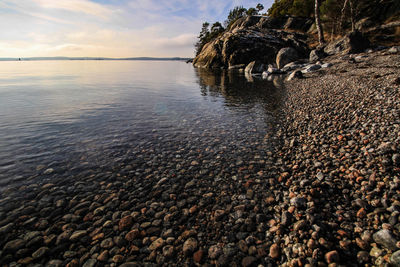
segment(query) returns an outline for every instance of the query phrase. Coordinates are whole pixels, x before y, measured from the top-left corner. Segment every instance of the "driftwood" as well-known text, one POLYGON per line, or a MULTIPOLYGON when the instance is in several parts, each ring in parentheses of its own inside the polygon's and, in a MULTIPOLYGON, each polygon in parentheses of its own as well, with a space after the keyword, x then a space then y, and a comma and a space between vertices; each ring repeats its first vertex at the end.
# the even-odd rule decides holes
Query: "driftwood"
POLYGON ((388 29, 396 27, 400 27, 400 21, 394 21, 396 22, 387 23, 389 24, 382 25, 365 30, 365 33, 370 33, 375 31, 380 30, 388 29))

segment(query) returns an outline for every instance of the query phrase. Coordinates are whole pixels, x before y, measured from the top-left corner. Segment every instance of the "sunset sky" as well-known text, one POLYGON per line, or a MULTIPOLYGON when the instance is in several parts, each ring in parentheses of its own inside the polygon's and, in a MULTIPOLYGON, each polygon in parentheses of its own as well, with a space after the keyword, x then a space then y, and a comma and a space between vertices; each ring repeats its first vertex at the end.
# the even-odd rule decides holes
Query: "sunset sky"
POLYGON ((238 1, 204 0, 42 0, 0 0, 0 57, 31 57, 42 56, 135 57, 139 56, 168 57, 176 56, 185 57, 193 57, 193 45, 204 21, 213 22, 218 21, 224 21, 230 9, 239 5, 246 7, 255 7, 260 1, 267 10, 272 4, 273 0, 254 1, 250 0, 238 1))

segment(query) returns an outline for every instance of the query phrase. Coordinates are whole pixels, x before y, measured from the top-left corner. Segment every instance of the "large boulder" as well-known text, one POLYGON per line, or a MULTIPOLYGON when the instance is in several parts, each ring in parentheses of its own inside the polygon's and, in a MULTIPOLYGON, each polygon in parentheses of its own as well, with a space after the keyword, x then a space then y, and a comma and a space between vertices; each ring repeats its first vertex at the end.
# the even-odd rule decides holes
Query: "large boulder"
POLYGON ((325 47, 324 52, 330 55, 336 54, 340 53, 345 54, 359 53, 364 51, 371 46, 371 45, 368 39, 362 33, 358 31, 354 31, 334 42, 330 43, 325 47))
POLYGON ((300 58, 299 54, 294 48, 290 47, 288 47, 280 49, 276 57, 276 64, 279 69, 280 69, 287 64, 295 61, 299 59, 300 58))
POLYGON ((318 49, 315 49, 310 52, 309 59, 310 62, 315 62, 325 57, 326 55, 323 49, 322 49, 316 48, 318 49))
POLYGON ((305 42, 306 36, 302 34, 292 33, 279 30, 269 29, 262 28, 268 18, 258 16, 251 16, 247 18, 239 20, 233 24, 231 28, 211 42, 207 43, 197 57, 193 61, 194 67, 209 68, 228 68, 232 66, 244 64, 247 66, 251 61, 258 61, 264 64, 274 64, 277 53, 281 48, 292 47, 301 57, 308 57, 308 48, 305 42))

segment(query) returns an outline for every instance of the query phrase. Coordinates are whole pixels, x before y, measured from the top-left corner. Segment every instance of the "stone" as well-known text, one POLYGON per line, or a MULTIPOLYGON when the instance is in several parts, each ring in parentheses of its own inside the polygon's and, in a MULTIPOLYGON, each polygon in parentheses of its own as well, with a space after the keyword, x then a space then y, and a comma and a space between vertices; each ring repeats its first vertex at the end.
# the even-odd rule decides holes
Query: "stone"
POLYGON ((125 235, 125 239, 130 242, 140 237, 140 231, 138 229, 134 229, 132 230, 125 235))
POLYGON ((295 70, 297 71, 294 71, 288 76, 287 81, 290 81, 296 78, 300 79, 304 77, 302 72, 299 70, 295 70))
POLYGON ((174 247, 171 245, 167 245, 163 247, 162 252, 163 256, 167 258, 169 258, 173 256, 175 251, 174 247))
POLYGON ((307 203, 305 198, 301 197, 292 197, 294 198, 290 199, 290 204, 298 208, 306 207, 306 205, 307 203))
POLYGON ((391 232, 389 230, 383 229, 373 234, 373 240, 377 243, 381 245, 390 250, 392 250, 394 251, 398 249, 396 245, 397 241, 396 240, 393 236, 391 232))
POLYGON ((248 256, 242 259, 242 266, 244 267, 248 267, 253 266, 253 265, 256 261, 257 259, 255 257, 251 256, 248 256))
POLYGON ((71 240, 69 241, 73 241, 72 242, 80 240, 81 238, 87 235, 87 231, 85 230, 79 230, 77 231, 76 231, 71 235, 69 239, 71 240))
POLYGON ((252 61, 246 66, 245 71, 246 73, 253 74, 258 74, 263 73, 263 72, 268 70, 268 66, 267 65, 262 63, 259 61, 252 61))
POLYGON ((400 46, 395 46, 391 47, 388 51, 389 53, 394 54, 399 53, 400 51, 400 46))
POLYGON ((189 255, 194 252, 197 248, 198 244, 197 240, 194 238, 190 238, 186 240, 183 245, 183 251, 184 255, 188 256, 189 255))
POLYGON ((127 230, 132 226, 133 222, 133 217, 130 215, 123 217, 119 222, 119 230, 122 231, 127 230))
POLYGON ((109 249, 113 247, 114 246, 114 242, 113 242, 112 238, 106 238, 108 239, 104 239, 100 244, 100 247, 105 249, 109 249))
POLYGON ((4 251, 7 252, 14 252, 24 247, 25 247, 26 241, 22 239, 16 239, 11 241, 10 241, 5 244, 3 248, 4 251))
POLYGON ((321 69, 321 65, 317 64, 311 64, 313 65, 309 65, 305 67, 302 71, 303 73, 307 73, 315 71, 321 69))
POLYGON ((108 260, 109 256, 109 252, 110 251, 106 250, 102 252, 98 255, 97 260, 99 261, 106 262, 108 260))
POLYGON ((202 259, 203 259, 204 251, 200 249, 201 250, 196 251, 193 255, 193 258, 194 262, 199 263, 201 263, 202 259))
POLYGON ((97 260, 95 259, 88 259, 83 265, 82 267, 95 267, 97 263, 97 260))
POLYGON ((155 240, 150 244, 149 249, 149 250, 154 251, 152 250, 156 250, 160 248, 164 245, 165 242, 163 238, 159 238, 155 240))
POLYGON ((334 263, 338 263, 340 259, 339 254, 336 250, 332 251, 331 251, 325 254, 325 258, 328 263, 329 264, 334 263))
POLYGON ((214 245, 210 247, 208 251, 208 255, 210 259, 216 259, 222 254, 222 250, 220 246, 216 245, 214 245))
POLYGON ((390 259, 390 263, 394 266, 400 266, 400 250, 399 250, 395 252, 394 252, 391 257, 390 259))
POLYGON ((32 258, 35 259, 39 259, 46 255, 49 251, 50 249, 47 247, 42 247, 40 248, 34 252, 32 254, 32 258))
POLYGON ((342 38, 334 42, 330 43, 324 48, 324 52, 330 55, 341 53, 345 54, 349 54, 360 53, 364 51, 371 46, 371 45, 368 39, 362 33, 358 31, 354 31, 347 34, 342 38))
POLYGON ((306 227, 307 225, 306 221, 304 220, 299 220, 301 221, 296 222, 293 227, 294 231, 298 231, 306 227))
POLYGON ((278 68, 279 69, 283 68, 286 64, 293 62, 299 59, 300 58, 298 52, 293 48, 291 47, 288 47, 280 49, 276 57, 276 64, 278 68))
POLYGON ((322 50, 324 49, 315 49, 311 51, 309 57, 309 61, 311 62, 315 62, 322 59, 322 58, 326 57, 326 55, 324 51, 322 50))
POLYGON ((293 217, 292 214, 287 211, 286 211, 282 213, 281 219, 281 223, 283 226, 287 226, 290 225, 291 222, 293 217))
POLYGON ((280 250, 278 245, 276 244, 272 244, 269 250, 269 256, 274 259, 275 259, 279 258, 280 254, 280 250))

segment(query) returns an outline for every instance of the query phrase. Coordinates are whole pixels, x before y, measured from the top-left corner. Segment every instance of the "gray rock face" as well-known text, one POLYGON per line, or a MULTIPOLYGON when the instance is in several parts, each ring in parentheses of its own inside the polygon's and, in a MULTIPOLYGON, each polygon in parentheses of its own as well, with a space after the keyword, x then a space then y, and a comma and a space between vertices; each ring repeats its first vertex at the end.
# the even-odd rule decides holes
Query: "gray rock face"
POLYGON ((373 234, 373 240, 377 243, 385 247, 386 248, 394 251, 397 250, 396 242, 397 242, 395 238, 394 238, 392 234, 389 230, 383 229, 373 234))
POLYGON ((331 55, 339 53, 348 54, 359 53, 364 51, 371 46, 370 42, 369 41, 361 32, 357 31, 348 34, 342 38, 336 41, 329 44, 324 48, 324 52, 328 54, 329 55, 331 55))
POLYGON ((276 57, 276 63, 279 69, 280 69, 287 64, 295 61, 299 59, 300 58, 298 53, 294 48, 288 47, 286 48, 284 48, 280 49, 276 57))
POLYGON ((247 18, 239 20, 226 32, 211 42, 205 45, 199 55, 194 59, 193 63, 195 67, 206 68, 228 68, 232 66, 243 64, 247 65, 253 61, 258 61, 267 64, 274 64, 278 51, 282 48, 291 47, 297 51, 300 56, 304 57, 308 55, 308 49, 305 40, 305 35, 276 30, 267 27, 269 18, 251 16, 247 18))

